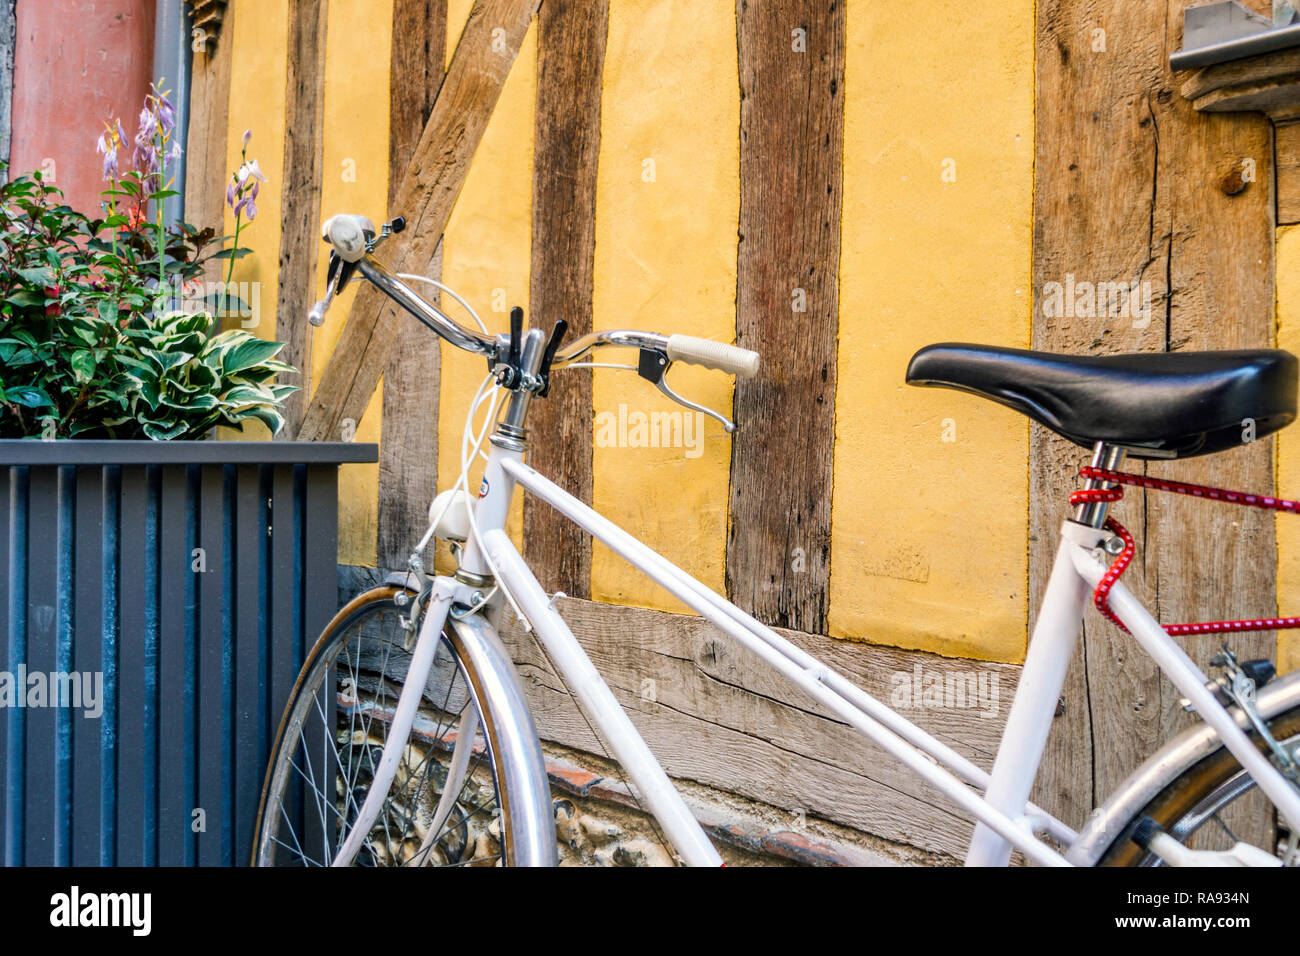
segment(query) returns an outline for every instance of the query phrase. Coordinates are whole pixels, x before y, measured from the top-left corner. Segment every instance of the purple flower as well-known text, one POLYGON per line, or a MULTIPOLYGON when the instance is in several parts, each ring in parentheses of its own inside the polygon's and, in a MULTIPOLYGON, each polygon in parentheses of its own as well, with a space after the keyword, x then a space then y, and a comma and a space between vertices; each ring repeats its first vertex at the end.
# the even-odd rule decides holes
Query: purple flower
POLYGON ((163 92, 154 83, 139 116, 139 129, 134 141, 133 161, 138 169, 145 174, 157 176, 165 163, 177 160, 181 154, 179 143, 172 142, 172 135, 175 129, 176 119, 175 109, 163 92))
POLYGON ((176 121, 175 109, 165 95, 158 95, 156 101, 156 111, 158 127, 166 138, 175 129, 176 121))
POLYGON ((118 178, 119 172, 118 152, 124 139, 120 134, 121 130, 120 121, 115 126, 105 122, 105 133, 101 133, 96 144, 96 151, 103 156, 102 172, 104 180, 112 180, 118 178))
MULTIPOLYGON (((227 188, 226 201, 237 216, 245 216, 250 222, 256 217, 258 210, 256 202, 260 189, 260 184, 269 180, 262 172, 258 160, 252 159, 242 163, 237 171, 233 173, 227 188)), ((250 134, 246 133, 245 144, 250 134)))
POLYGON ((244 150, 246 150, 252 135, 252 130, 248 128, 243 135, 242 140, 242 145, 244 150))
POLYGON ((157 119, 154 113, 147 106, 140 112, 138 133, 135 138, 135 145, 142 148, 152 144, 158 130, 157 119))

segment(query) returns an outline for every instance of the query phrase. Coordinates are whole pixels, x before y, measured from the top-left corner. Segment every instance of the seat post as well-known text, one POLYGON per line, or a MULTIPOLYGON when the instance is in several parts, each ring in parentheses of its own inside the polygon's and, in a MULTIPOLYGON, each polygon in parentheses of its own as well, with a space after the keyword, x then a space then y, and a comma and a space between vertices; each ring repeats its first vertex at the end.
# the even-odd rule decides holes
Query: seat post
MULTIPOLYGON (((1095 446, 1091 463, 1092 467, 1116 471, 1121 465, 1126 455, 1126 449, 1122 446, 1099 441, 1095 446)), ((1086 502, 1076 505, 1073 521, 1098 529, 1104 526, 1108 508, 1108 502, 1086 502)), ((1086 479, 1084 486, 1084 490, 1094 490, 1106 487, 1109 483, 1096 479, 1086 479)))

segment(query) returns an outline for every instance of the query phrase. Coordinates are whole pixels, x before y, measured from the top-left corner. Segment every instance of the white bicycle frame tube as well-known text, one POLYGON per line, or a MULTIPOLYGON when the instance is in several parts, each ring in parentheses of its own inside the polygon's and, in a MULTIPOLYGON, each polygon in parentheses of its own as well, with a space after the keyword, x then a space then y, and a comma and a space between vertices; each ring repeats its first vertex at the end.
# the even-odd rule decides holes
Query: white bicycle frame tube
MULTIPOLYGON (((933 737, 721 597, 514 457, 500 465, 504 474, 566 516, 647 575, 943 793, 978 822, 967 859, 968 865, 1005 865, 1014 847, 1031 861, 1047 865, 1069 865, 1065 859, 1033 836, 1037 828, 1068 845, 1076 834, 1028 801, 1078 634, 1086 599, 1106 568, 1095 555, 1103 534, 1071 521, 1064 521, 1060 546, 992 774, 985 774, 933 737), (981 797, 966 784, 985 790, 981 797)), ((1112 607, 1179 690, 1188 697, 1289 820, 1300 807, 1300 795, 1255 747, 1205 686, 1206 677, 1121 584, 1111 590, 1112 607)), ((548 603, 544 604, 547 617, 560 618, 548 603)), ((560 620, 566 640, 577 642, 560 620)), ((653 813, 659 814, 653 798, 648 798, 653 813)))
MULTIPOLYGON (((1089 590, 1074 568, 1067 535, 1076 527, 1087 533, 1090 542, 1099 540, 1097 531, 1067 521, 1029 646, 1022 672, 1004 730, 985 797, 992 806, 1015 815, 1028 798, 1040 764, 1078 632, 1089 590)), ((984 823, 978 824, 965 860, 969 866, 1003 866, 1008 864, 1012 846, 984 823)))
MULTIPOLYGON (((1114 584, 1109 595, 1110 607, 1175 686, 1188 698, 1202 719, 1214 729, 1225 746, 1237 759, 1290 825, 1293 832, 1300 828, 1300 793, 1250 740, 1207 686, 1207 677, 1120 581, 1114 584)), ((1076 547, 1071 555, 1078 572, 1093 588, 1105 573, 1107 567, 1092 554, 1076 547)))
POLYGON ((548 597, 503 529, 494 529, 483 532, 484 545, 504 585, 516 599, 551 660, 587 716, 599 728, 601 736, 651 808, 669 840, 689 866, 721 866, 723 861, 695 818, 565 622, 553 608, 548 597))
MULTIPOLYGON (((1015 818, 994 808, 959 778, 940 765, 941 755, 916 747, 836 689, 840 682, 853 686, 820 662, 730 604, 670 562, 515 458, 502 462, 502 470, 526 490, 538 496, 632 564, 790 680, 819 703, 881 747, 979 821, 984 822, 1034 862, 1056 866, 1070 865, 1059 853, 1037 840, 1020 818, 1034 815, 1022 804, 1022 812, 1015 818), (717 604, 728 607, 724 613, 717 604)), ((915 739, 933 739, 892 711, 892 722, 908 724, 915 739)), ((889 709, 856 687, 854 698, 864 698, 885 711, 889 709)), ((652 814, 660 811, 647 793, 652 814)), ((610 728, 600 728, 609 736, 610 728)))

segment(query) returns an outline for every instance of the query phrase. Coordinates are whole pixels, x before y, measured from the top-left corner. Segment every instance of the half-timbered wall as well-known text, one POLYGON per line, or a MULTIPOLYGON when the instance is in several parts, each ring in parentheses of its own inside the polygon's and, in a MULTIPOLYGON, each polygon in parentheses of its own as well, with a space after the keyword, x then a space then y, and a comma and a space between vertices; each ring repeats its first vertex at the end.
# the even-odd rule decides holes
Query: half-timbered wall
MULTIPOLYGON (((1182 1, 1012 0, 963 8, 834 0, 543 0, 425 0, 234 0, 212 62, 195 56, 207 110, 226 110, 225 134, 192 145, 235 163, 245 128, 269 178, 235 278, 263 282, 261 334, 288 340, 315 393, 295 408, 297 437, 381 440, 379 466, 346 466, 341 476, 340 565, 396 566, 433 493, 458 474, 464 412, 484 372, 481 360, 426 341, 422 329, 352 289, 315 333, 302 317, 325 283, 317 220, 341 210, 417 221, 391 249, 405 268, 443 277, 499 332, 516 304, 543 327, 656 329, 730 340, 764 355, 759 378, 742 384, 692 366, 673 369, 678 391, 737 417, 738 436, 692 418, 677 445, 656 448, 638 422, 682 411, 629 372, 562 372, 534 421, 537 465, 731 599, 830 655, 887 697, 909 668, 999 677, 1003 703, 992 721, 972 710, 909 713, 985 764, 1010 699, 1079 451, 1002 408, 955 392, 906 388, 906 360, 923 344, 951 339, 1086 353, 1300 345, 1297 224, 1274 191, 1274 127, 1259 114, 1198 114, 1178 94, 1166 57, 1181 44, 1182 1), (1151 320, 1047 315, 1044 288, 1069 276, 1084 282, 1126 281, 1151 290, 1151 320), (1242 191, 1221 189, 1223 176, 1247 157, 1258 172, 1242 191)), ((546 586, 569 594, 577 629, 675 775, 942 853, 958 854, 945 808, 842 740, 839 729, 676 614, 683 609, 613 556, 529 501, 510 520, 546 586), (656 700, 639 693, 643 679, 659 681, 656 700)), ((1117 512, 1140 537, 1131 583, 1167 619, 1266 614, 1300 605, 1300 527, 1205 505, 1131 493, 1117 512)), ((1182 719, 1174 698, 1125 638, 1090 614, 1051 745, 1042 798, 1075 822, 1182 719)), ((1152 474, 1300 495, 1296 438, 1287 434, 1208 460, 1149 467, 1152 474)), ((522 635, 515 646, 548 738, 583 749, 595 746, 522 635)), ((1297 666, 1300 645, 1264 636, 1245 648, 1297 666)), ((1278 181, 1300 159, 1278 134, 1278 181)), ((1203 660, 1218 644, 1205 638, 1188 649, 1203 660)))

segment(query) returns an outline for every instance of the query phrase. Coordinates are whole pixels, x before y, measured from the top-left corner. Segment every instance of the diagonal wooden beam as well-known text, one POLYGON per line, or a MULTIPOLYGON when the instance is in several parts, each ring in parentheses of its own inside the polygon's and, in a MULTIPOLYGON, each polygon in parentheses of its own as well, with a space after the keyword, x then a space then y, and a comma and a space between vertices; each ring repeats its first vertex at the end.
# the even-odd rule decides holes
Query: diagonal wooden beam
MULTIPOLYGON (((540 0, 475 0, 430 118, 392 206, 392 213, 407 216, 408 229, 388 241, 383 254, 397 272, 426 268, 435 251, 472 160, 540 0)), ((398 310, 370 285, 362 283, 332 357, 313 396, 297 437, 301 440, 326 440, 340 435, 340 423, 346 419, 359 422, 383 372, 398 326, 398 310)))

